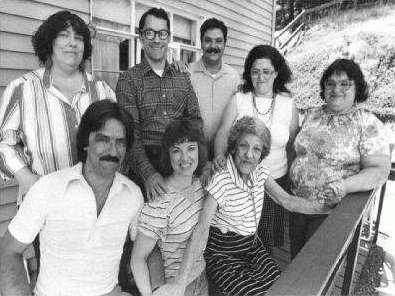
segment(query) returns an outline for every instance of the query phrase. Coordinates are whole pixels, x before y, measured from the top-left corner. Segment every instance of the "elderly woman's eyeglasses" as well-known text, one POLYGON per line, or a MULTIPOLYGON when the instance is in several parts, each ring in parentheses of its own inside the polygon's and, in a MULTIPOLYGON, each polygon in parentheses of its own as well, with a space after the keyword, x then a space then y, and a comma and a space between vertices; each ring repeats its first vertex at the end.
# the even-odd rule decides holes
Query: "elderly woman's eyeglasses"
POLYGON ((144 37, 145 39, 150 40, 154 40, 156 35, 160 36, 159 37, 159 39, 163 40, 167 39, 170 34, 171 33, 167 30, 158 30, 158 31, 150 29, 146 29, 146 30, 141 31, 141 33, 144 37))
POLYGON ((330 81, 326 81, 324 84, 326 90, 332 90, 336 88, 336 86, 339 86, 342 91, 346 91, 350 89, 353 84, 354 86, 354 82, 350 81, 346 81, 346 80, 338 82, 333 81, 329 80, 330 81))

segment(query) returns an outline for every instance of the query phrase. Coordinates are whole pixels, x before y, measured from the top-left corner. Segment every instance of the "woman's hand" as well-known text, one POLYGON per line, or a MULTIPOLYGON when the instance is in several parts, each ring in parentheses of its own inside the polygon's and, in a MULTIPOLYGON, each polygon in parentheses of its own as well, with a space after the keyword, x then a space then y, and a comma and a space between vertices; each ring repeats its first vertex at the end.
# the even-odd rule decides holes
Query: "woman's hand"
POLYGON ((224 155, 220 154, 215 157, 212 163, 212 167, 215 173, 216 172, 220 171, 226 168, 226 157, 224 155))
POLYGON ((333 206, 339 203, 343 197, 347 194, 346 192, 345 185, 343 180, 337 180, 339 181, 335 181, 325 184, 327 185, 324 185, 323 189, 318 195, 318 201, 329 206, 333 206))
POLYGON ((213 174, 212 167, 212 163, 208 161, 204 167, 201 174, 200 179, 201 183, 203 187, 206 187, 209 183, 213 174))

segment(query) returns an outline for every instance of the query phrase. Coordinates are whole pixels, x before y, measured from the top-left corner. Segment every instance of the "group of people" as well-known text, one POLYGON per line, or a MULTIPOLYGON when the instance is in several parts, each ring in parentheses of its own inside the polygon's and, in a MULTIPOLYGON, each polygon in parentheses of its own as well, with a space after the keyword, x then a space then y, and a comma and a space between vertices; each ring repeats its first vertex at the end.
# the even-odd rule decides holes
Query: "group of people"
POLYGON ((309 109, 300 128, 298 111, 286 85, 291 80, 291 71, 282 55, 270 45, 256 45, 246 56, 242 80, 234 69, 222 61, 227 39, 227 28, 222 21, 212 18, 205 21, 200 28, 202 58, 189 66, 167 63, 167 51, 170 40, 170 21, 164 9, 152 8, 143 14, 139 23, 139 36, 145 54, 140 63, 120 74, 115 92, 105 83, 86 72, 84 66, 92 51, 89 28, 80 17, 67 11, 59 11, 44 21, 32 38, 34 50, 43 67, 12 81, 5 90, 0 102, 0 175, 5 178, 13 177, 19 182, 18 211, 0 243, 0 291, 1 295, 32 295, 23 262, 23 252, 33 241, 40 265, 34 295, 76 295, 109 296, 132 295, 122 289, 122 279, 130 280, 127 270, 131 270, 140 295, 209 295, 227 295, 232 296, 263 295, 280 275, 279 267, 271 256, 273 246, 281 245, 284 235, 284 211, 290 211, 291 252, 294 257, 331 211, 348 193, 372 189, 384 182, 389 172, 389 148, 380 120, 356 104, 368 98, 368 87, 360 68, 353 60, 337 59, 323 73, 320 84, 323 107, 309 109))

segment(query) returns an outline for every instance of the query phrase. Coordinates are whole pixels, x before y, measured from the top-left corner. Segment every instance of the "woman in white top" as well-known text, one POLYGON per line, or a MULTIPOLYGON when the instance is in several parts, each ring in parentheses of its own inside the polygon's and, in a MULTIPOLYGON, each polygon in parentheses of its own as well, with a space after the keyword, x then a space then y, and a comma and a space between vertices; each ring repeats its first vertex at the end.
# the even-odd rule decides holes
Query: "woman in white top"
MULTIPOLYGON (((298 128, 298 112, 286 86, 291 79, 291 72, 283 56, 274 48, 268 45, 257 45, 250 51, 245 61, 243 77, 244 83, 241 87, 240 92, 236 93, 228 105, 223 114, 221 125, 217 133, 215 141, 215 159, 214 164, 217 168, 225 166, 225 157, 226 145, 230 129, 236 120, 244 116, 251 116, 261 119, 270 130, 272 140, 269 154, 261 163, 269 168, 271 175, 282 188, 287 189, 287 175, 289 164, 292 160, 294 155, 292 147, 298 128)), ((274 246, 283 245, 284 210, 267 197, 262 210, 262 217, 259 228, 259 234, 264 243, 269 250, 274 246)))

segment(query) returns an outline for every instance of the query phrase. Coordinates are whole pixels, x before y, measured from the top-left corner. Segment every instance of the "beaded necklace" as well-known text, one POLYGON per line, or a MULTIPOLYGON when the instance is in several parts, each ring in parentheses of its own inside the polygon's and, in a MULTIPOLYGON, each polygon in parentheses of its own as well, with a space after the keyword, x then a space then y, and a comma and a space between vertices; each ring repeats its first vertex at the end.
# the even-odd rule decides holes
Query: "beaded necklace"
POLYGON ((273 116, 276 100, 276 96, 273 92, 272 100, 270 106, 265 112, 261 112, 257 107, 256 101, 256 97, 257 96, 253 95, 253 99, 254 117, 256 117, 257 119, 258 115, 265 117, 268 113, 269 115, 267 122, 268 127, 270 127, 272 123, 273 116))

